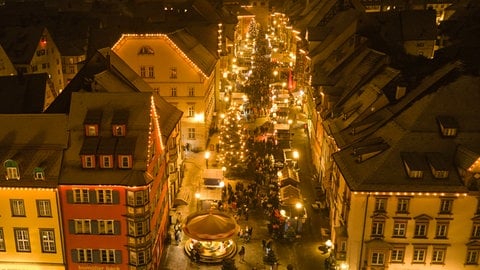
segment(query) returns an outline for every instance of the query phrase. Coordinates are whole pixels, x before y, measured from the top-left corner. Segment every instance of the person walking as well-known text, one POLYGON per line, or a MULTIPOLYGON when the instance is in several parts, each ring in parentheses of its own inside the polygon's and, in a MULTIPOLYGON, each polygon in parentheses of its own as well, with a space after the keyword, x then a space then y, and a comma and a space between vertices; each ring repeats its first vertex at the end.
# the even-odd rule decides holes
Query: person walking
POLYGON ((238 253, 240 257, 240 262, 245 262, 244 258, 245 256, 245 248, 246 247, 242 246, 238 253))

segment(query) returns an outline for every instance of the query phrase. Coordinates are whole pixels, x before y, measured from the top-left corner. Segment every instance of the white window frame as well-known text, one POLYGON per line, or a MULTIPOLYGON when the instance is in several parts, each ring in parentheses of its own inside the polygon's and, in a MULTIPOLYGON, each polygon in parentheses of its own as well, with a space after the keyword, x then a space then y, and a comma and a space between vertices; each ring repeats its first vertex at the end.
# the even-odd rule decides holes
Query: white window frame
POLYGON ((100 204, 112 204, 113 202, 113 190, 109 189, 99 189, 97 190, 96 191, 97 199, 97 203, 100 204))
POLYGON ((110 235, 114 234, 115 230, 115 225, 114 220, 98 220, 98 233, 101 234, 106 234, 110 235))
POLYGON ((20 252, 31 252, 30 238, 29 235, 28 228, 14 228, 14 232, 16 244, 17 251, 20 252))
POLYGON ((387 198, 382 197, 380 198, 376 198, 375 203, 375 211, 380 212, 385 212, 387 207, 387 198))
POLYGON ((5 241, 3 228, 1 226, 0 229, 0 251, 6 251, 6 246, 5 241))
POLYGON ((412 262, 415 263, 423 263, 425 262, 426 254, 427 251, 426 248, 414 248, 412 258, 412 262))
POLYGON ((84 158, 84 168, 95 168, 95 156, 93 155, 85 155, 84 158))
POLYGON ((428 232, 428 223, 424 222, 417 222, 415 225, 414 233, 414 237, 426 237, 428 232))
POLYGON ((194 140, 195 138, 195 128, 188 128, 187 131, 187 135, 189 140, 194 140))
POLYGON ((448 232, 448 225, 450 224, 442 222, 444 223, 438 223, 436 224, 436 228, 435 237, 438 238, 447 238, 448 232))
POLYGON ((89 197, 89 189, 73 189, 73 202, 76 203, 88 203, 90 202, 89 197))
POLYGON ((113 249, 101 249, 99 250, 100 256, 100 262, 102 263, 111 264, 115 263, 116 259, 115 258, 115 250, 113 249))
POLYGON ((43 171, 36 171, 34 174, 34 179, 37 180, 45 180, 44 173, 43 171))
POLYGON ((9 180, 19 180, 20 178, 18 167, 10 167, 10 166, 5 168, 6 172, 6 179, 9 180))
POLYGON ((74 219, 75 229, 75 234, 91 234, 92 232, 91 225, 92 223, 90 219, 74 219))
POLYGON ((26 217, 25 204, 23 199, 11 199, 10 201, 12 213, 12 216, 17 217, 26 217))
POLYGON ((102 167, 105 168, 113 168, 113 166, 112 157, 109 155, 103 155, 101 159, 102 161, 102 167))
POLYGON ((397 212, 400 213, 408 213, 410 201, 410 199, 406 198, 398 198, 397 207, 397 212))
POLYGON ((93 261, 93 250, 91 249, 77 249, 77 261, 81 263, 92 263, 93 261))
POLYGON ((386 264, 385 263, 385 254, 384 252, 374 251, 371 255, 371 265, 377 266, 386 264))
POLYGON ((444 263, 445 259, 446 249, 442 248, 434 248, 432 252, 432 254, 431 263, 435 264, 439 264, 444 263))
POLYGON ((52 217, 51 204, 50 200, 36 200, 38 216, 41 217, 52 217))
POLYGON ((187 115, 189 117, 195 117, 195 104, 188 104, 188 108, 187 115))
POLYGON ((480 253, 480 249, 468 249, 467 251, 466 264, 469 265, 475 265, 479 263, 480 253))
POLYGON ((119 155, 119 162, 118 167, 124 169, 130 168, 132 167, 131 160, 131 156, 129 155, 119 155))
POLYGON ((394 248, 391 250, 391 254, 390 261, 393 263, 403 263, 405 255, 405 249, 403 248, 394 248))
POLYGON ((452 211, 453 203, 453 199, 441 199, 440 206, 440 213, 451 213, 452 211))
POLYGON ((56 247, 54 230, 52 229, 40 229, 40 239, 43 253, 56 253, 56 247))
POLYGON ((398 222, 398 221, 394 223, 393 230, 393 237, 404 237, 406 236, 407 222, 398 222))
POLYGON ((371 236, 374 237, 383 236, 384 234, 385 221, 373 221, 372 224, 371 236))
POLYGON ((474 223, 472 229, 471 239, 472 238, 480 238, 480 223, 474 223))

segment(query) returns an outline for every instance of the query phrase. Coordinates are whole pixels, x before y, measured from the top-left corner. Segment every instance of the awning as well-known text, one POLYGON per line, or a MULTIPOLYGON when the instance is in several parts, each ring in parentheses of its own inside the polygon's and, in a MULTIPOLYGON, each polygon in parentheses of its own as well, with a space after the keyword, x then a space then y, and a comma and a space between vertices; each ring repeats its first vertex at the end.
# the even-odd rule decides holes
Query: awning
POLYGON ((209 200, 218 201, 222 199, 222 189, 216 188, 210 188, 202 187, 199 192, 199 200, 209 200))
POLYGON ((190 201, 191 197, 190 196, 190 192, 189 192, 185 190, 180 190, 177 195, 174 201, 174 207, 181 205, 188 205, 190 201))

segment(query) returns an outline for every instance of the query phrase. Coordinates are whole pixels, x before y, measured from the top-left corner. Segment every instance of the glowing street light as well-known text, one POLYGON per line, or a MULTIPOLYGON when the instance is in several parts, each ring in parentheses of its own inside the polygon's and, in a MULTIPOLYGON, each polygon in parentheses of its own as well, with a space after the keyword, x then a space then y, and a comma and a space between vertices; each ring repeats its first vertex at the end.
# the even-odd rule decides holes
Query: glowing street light
POLYGON ((208 151, 206 151, 204 155, 206 163, 206 167, 208 170, 208 161, 210 157, 210 152, 208 151))

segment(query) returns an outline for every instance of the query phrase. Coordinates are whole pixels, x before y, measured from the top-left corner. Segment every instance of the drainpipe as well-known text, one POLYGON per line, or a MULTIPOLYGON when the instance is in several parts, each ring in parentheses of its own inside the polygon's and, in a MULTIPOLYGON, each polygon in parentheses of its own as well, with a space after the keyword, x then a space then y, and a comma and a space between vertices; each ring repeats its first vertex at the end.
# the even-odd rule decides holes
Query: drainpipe
POLYGON ((367 193, 365 210, 364 212, 363 227, 362 231, 361 244, 359 261, 358 270, 361 270, 362 268, 362 264, 363 260, 362 255, 363 257, 363 249, 364 243, 363 245, 364 240, 366 225, 366 220, 368 209, 368 203, 370 195, 370 193, 367 193))

